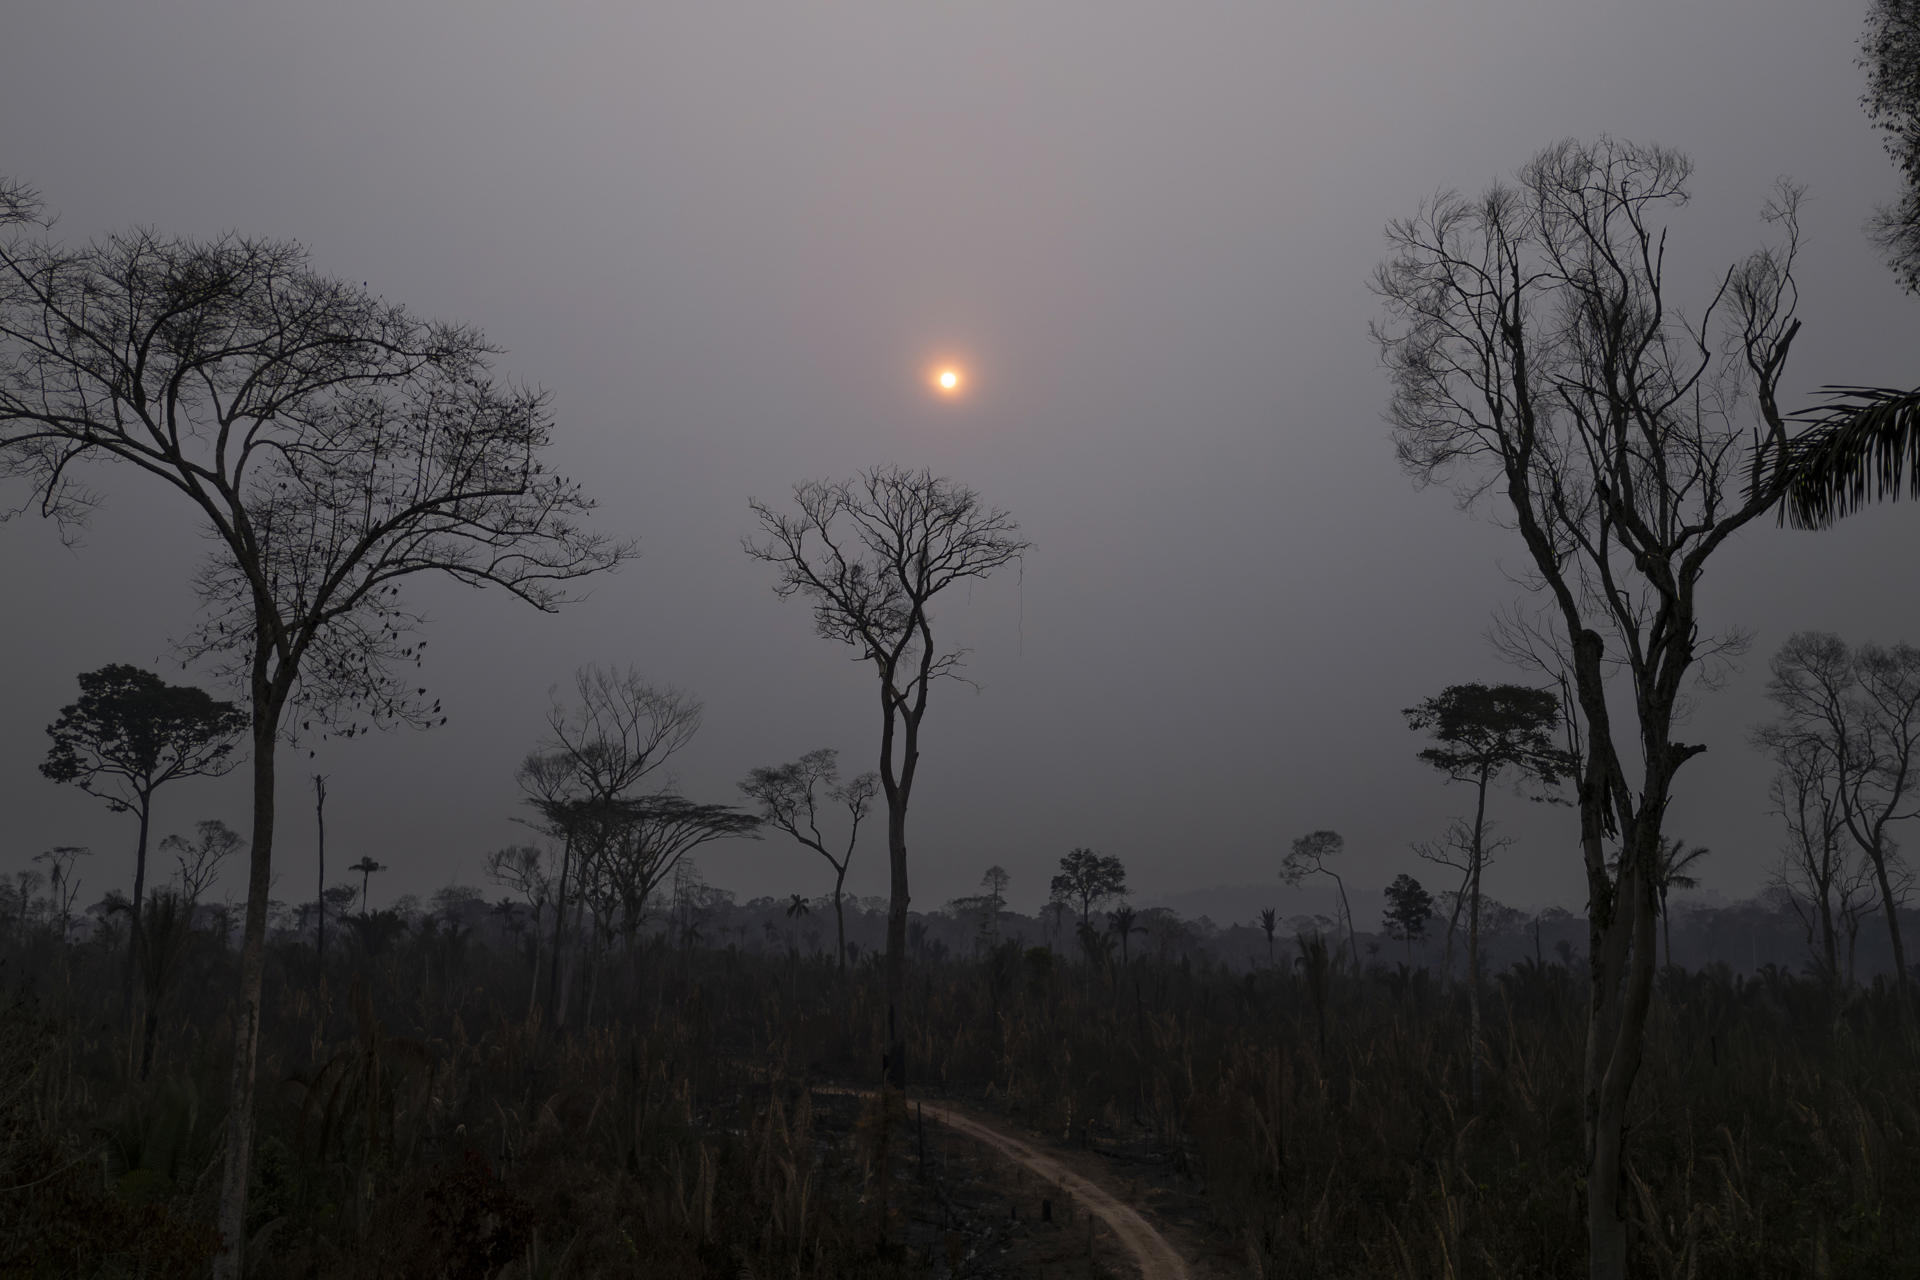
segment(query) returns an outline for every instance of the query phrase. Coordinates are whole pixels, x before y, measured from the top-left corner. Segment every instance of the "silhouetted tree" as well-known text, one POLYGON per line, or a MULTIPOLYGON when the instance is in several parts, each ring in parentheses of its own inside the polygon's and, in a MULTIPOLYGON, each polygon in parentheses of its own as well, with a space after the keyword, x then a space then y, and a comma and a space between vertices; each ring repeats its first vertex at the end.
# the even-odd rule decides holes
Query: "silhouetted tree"
POLYGON ((548 858, 538 846, 518 844, 490 852, 485 859, 486 876, 493 882, 521 894, 532 911, 531 978, 527 1016, 532 1018, 541 990, 541 959, 545 950, 542 926, 545 909, 553 894, 555 878, 548 858))
POLYGON ((730 806, 694 802, 669 791, 650 795, 589 802, 581 809, 581 877, 586 890, 597 895, 608 924, 618 926, 629 952, 656 888, 681 865, 682 859, 696 848, 719 839, 756 838, 760 819, 730 806))
POLYGON ((232 751, 248 720, 243 711, 196 688, 170 685, 151 673, 124 663, 79 674, 80 698, 64 708, 47 731, 53 742, 39 770, 51 781, 73 784, 106 802, 112 811, 134 813, 138 826, 131 910, 133 944, 129 949, 124 978, 125 1001, 131 1002, 141 925, 153 793, 162 785, 185 778, 223 776, 238 763, 232 751))
POLYGON ((59 935, 62 945, 60 952, 64 964, 71 923, 72 905, 78 894, 81 881, 75 872, 75 866, 79 858, 91 855, 90 847, 61 845, 35 855, 33 861, 48 864, 47 876, 56 914, 59 921, 59 935))
POLYGON ((838 780, 837 751, 823 747, 781 766, 755 768, 738 788, 759 804, 761 820, 783 831, 827 860, 835 873, 833 899, 836 921, 838 966, 844 969, 847 960, 843 902, 843 886, 859 830, 879 786, 878 774, 868 771, 842 785, 838 780), (838 855, 828 849, 819 827, 819 803, 823 799, 848 809, 849 826, 844 846, 838 855))
POLYGON ((1342 919, 1346 927, 1354 973, 1359 974, 1360 966, 1355 929, 1342 878, 1332 867, 1331 860, 1340 854, 1344 846, 1344 839, 1336 831, 1321 829, 1295 839, 1283 860, 1280 876, 1289 886, 1298 886, 1306 876, 1323 873, 1333 880, 1336 886, 1342 919))
POLYGON ((982 877, 979 885, 988 891, 983 895, 986 912, 985 931, 991 935, 997 936, 999 931, 999 917, 1005 908, 1007 900, 1006 892, 1011 883, 1011 875, 1002 867, 996 864, 989 867, 982 877))
POLYGON ((1052 879, 1050 886, 1053 899, 1077 905, 1081 925, 1089 925, 1091 912, 1106 902, 1127 893, 1125 867, 1117 856, 1101 855, 1089 848, 1076 847, 1059 860, 1060 871, 1052 879))
MULTIPOLYGON (((1827 402, 1797 417, 1811 426, 1780 455, 1757 461, 1756 483, 1784 483, 1788 495, 1780 511, 1783 522, 1805 529, 1822 529, 1874 502, 1920 495, 1920 389, 1829 385, 1827 402)), ((1910 293, 1920 293, 1920 6, 1912 0, 1872 0, 1862 43, 1862 63, 1868 71, 1868 88, 1862 102, 1901 173, 1903 185, 1897 200, 1877 211, 1871 230, 1900 284, 1910 293)))
POLYGON ((1672 889, 1689 890, 1699 887, 1699 879, 1688 873, 1687 868, 1711 852, 1707 847, 1698 845, 1688 848, 1681 839, 1662 836, 1656 870, 1660 913, 1663 930, 1663 947, 1666 965, 1672 966, 1670 920, 1668 908, 1668 895, 1672 889))
POLYGON ((1296 946, 1298 953, 1295 963, 1306 979, 1310 999, 1315 1015, 1319 1053, 1323 1062, 1326 1058, 1327 1007, 1332 966, 1331 955, 1324 936, 1315 929, 1296 934, 1296 946))
POLYGON ((326 938, 325 832, 324 811, 327 794, 324 775, 314 774, 312 778, 315 795, 316 827, 317 907, 318 914, 316 940, 317 971, 323 982, 325 978, 326 938))
POLYGON ((37 211, 30 200, 11 199, 0 210, 13 229, 0 235, 0 475, 25 479, 43 513, 67 523, 83 517, 93 498, 80 479, 87 462, 123 462, 176 491, 201 516, 214 548, 195 581, 207 616, 187 656, 206 658, 247 688, 252 732, 254 819, 219 1222, 223 1248, 214 1274, 227 1280, 241 1271, 267 906, 272 867, 276 746, 291 717, 356 733, 377 723, 425 723, 441 714, 400 668, 419 656, 410 634, 418 620, 399 599, 403 578, 435 570, 471 586, 495 584, 546 611, 562 602, 560 583, 615 566, 632 549, 587 532, 580 521, 591 506, 574 483, 545 469, 552 420, 543 394, 494 385, 487 365, 495 353, 473 329, 421 321, 369 291, 315 274, 300 246, 231 235, 201 242, 136 231, 72 249, 19 230, 37 211))
POLYGON ((197 822, 193 839, 171 835, 162 840, 160 849, 175 854, 182 893, 190 912, 216 878, 225 860, 245 846, 245 840, 218 818, 197 822))
POLYGON ((1258 924, 1265 934, 1268 942, 1270 968, 1274 962, 1274 942, 1278 924, 1277 909, 1270 907, 1263 909, 1260 913, 1258 924))
POLYGON ((1853 650, 1835 634, 1804 631, 1791 636, 1774 657, 1767 695, 1781 708, 1781 719, 1757 732, 1757 742, 1773 751, 1811 750, 1833 777, 1838 813, 1847 830, 1873 867, 1900 985, 1911 982, 1898 916, 1902 897, 1891 825, 1914 815, 1910 800, 1920 789, 1920 647, 1863 645, 1853 650))
POLYGON ((1450 821, 1441 840, 1417 842, 1411 847, 1420 859, 1460 872, 1459 888, 1441 893, 1439 900, 1445 907, 1448 919, 1443 948, 1441 973, 1449 983, 1452 979, 1452 960, 1460 916, 1467 906, 1475 868, 1493 865, 1500 853, 1514 843, 1513 838, 1494 834, 1497 824, 1488 819, 1476 837, 1472 824, 1464 820, 1455 819, 1450 821), (1477 858, 1473 852, 1477 843, 1479 850, 1477 858))
POLYGON ((1059 933, 1063 925, 1065 916, 1071 909, 1070 904, 1056 894, 1050 894, 1048 900, 1041 907, 1038 913, 1043 920, 1051 919, 1047 937, 1049 948, 1053 946, 1054 939, 1059 933))
POLYGON ((1538 784, 1543 796, 1571 776, 1575 763, 1570 753, 1556 745, 1555 732, 1562 722, 1560 699, 1552 692, 1513 685, 1490 686, 1469 683, 1449 687, 1403 712, 1411 729, 1428 732, 1440 745, 1421 750, 1418 757, 1454 781, 1470 783, 1475 789, 1475 808, 1467 845, 1468 981, 1471 1104, 1477 1109, 1481 1099, 1481 1020, 1480 923, 1481 882, 1486 860, 1486 797, 1489 784, 1507 774, 1538 784))
POLYGON ((1920 5, 1913 0, 1871 0, 1862 41, 1862 64, 1868 72, 1868 87, 1862 101, 1872 124, 1882 133, 1885 149, 1901 173, 1902 190, 1894 203, 1879 210, 1873 225, 1874 232, 1904 290, 1920 295, 1920 5))
POLYGON ((1604 139, 1556 144, 1478 200, 1446 192, 1387 229, 1392 252, 1373 277, 1388 316, 1374 331, 1395 386, 1390 415, 1401 464, 1422 482, 1449 482, 1466 502, 1493 502, 1529 551, 1531 585, 1551 598, 1539 658, 1572 689, 1583 767, 1577 788, 1590 917, 1590 1008, 1584 1076, 1590 1273, 1595 1280, 1619 1280, 1626 1270, 1625 1165, 1628 1101, 1639 1070, 1655 965, 1656 862, 1660 829, 1679 769, 1704 746, 1674 742, 1675 713, 1688 679, 1730 641, 1701 635, 1695 589, 1714 550, 1781 499, 1778 469, 1790 436, 1775 399, 1794 334, 1797 189, 1785 185, 1765 213, 1785 240, 1727 269, 1697 318, 1678 312, 1667 284, 1665 211, 1684 203, 1691 164, 1675 152, 1604 139), (1608 673, 1619 669, 1629 683, 1623 724, 1608 701, 1608 673), (1605 843, 1611 833, 1626 850, 1617 875, 1608 867, 1605 843), (1737 492, 1743 456, 1756 483, 1748 495, 1737 492))
POLYGON ((869 469, 848 482, 806 482, 794 487, 795 514, 781 513, 758 501, 750 503, 763 537, 743 543, 747 555, 776 568, 775 592, 782 600, 799 594, 811 602, 819 635, 849 645, 874 667, 880 685, 882 717, 879 773, 887 804, 890 877, 886 967, 888 1022, 885 1073, 889 1084, 903 1087, 906 1080, 904 1010, 909 892, 905 819, 919 762, 919 739, 932 680, 957 673, 965 651, 937 649, 932 633, 930 602, 955 583, 982 578, 1018 559, 1030 545, 1018 537, 1018 526, 1007 512, 983 505, 976 492, 930 472, 888 466, 869 469))
POLYGON ((362 912, 370 911, 369 884, 371 875, 388 869, 385 865, 378 862, 369 855, 363 855, 361 859, 347 868, 350 872, 360 872, 363 877, 363 886, 360 897, 362 912))
POLYGON ((1145 931, 1145 927, 1136 924, 1137 914, 1131 906, 1123 903, 1110 913, 1109 924, 1109 933, 1118 939, 1121 947, 1123 966, 1129 964, 1129 940, 1132 933, 1145 931))
POLYGON ((1774 726, 1755 731, 1755 745, 1768 752, 1778 768, 1768 790, 1773 813, 1785 822, 1789 838, 1773 882, 1786 892, 1788 902, 1801 919, 1817 971, 1836 990, 1844 984, 1838 946, 1839 928, 1852 924, 1872 869, 1849 838, 1836 759, 1818 740, 1778 733, 1774 726))
POLYGON ((1410 964, 1413 943, 1425 935, 1426 927, 1433 914, 1433 898, 1420 883, 1409 875, 1402 873, 1386 888, 1387 907, 1383 917, 1383 924, 1390 938, 1406 943, 1410 964))
POLYGON ((634 668, 608 670, 590 664, 575 672, 573 699, 564 702, 555 690, 547 717, 548 733, 540 748, 525 759, 516 773, 527 802, 541 819, 539 828, 562 843, 548 998, 554 1026, 565 1025, 569 976, 565 938, 569 908, 581 894, 585 868, 576 862, 591 851, 588 836, 600 847, 610 847, 620 820, 620 802, 685 745, 700 728, 704 705, 687 692, 647 682, 634 668))

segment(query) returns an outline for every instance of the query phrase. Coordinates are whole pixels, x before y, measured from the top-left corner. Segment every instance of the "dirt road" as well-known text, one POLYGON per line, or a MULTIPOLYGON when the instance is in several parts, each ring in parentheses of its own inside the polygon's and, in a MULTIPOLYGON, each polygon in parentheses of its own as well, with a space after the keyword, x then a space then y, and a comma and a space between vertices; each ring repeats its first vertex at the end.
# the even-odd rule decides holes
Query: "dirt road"
POLYGON ((914 1100, 925 1115, 997 1151, 1036 1176, 1065 1190, 1086 1210, 1100 1219, 1134 1260, 1144 1280, 1192 1280, 1187 1263, 1140 1213, 1099 1185, 1068 1168, 1064 1163, 1014 1136, 936 1102, 914 1100))
MULTIPOLYGON (((1030 1172, 1033 1176, 1070 1194, 1081 1208, 1097 1217, 1112 1233, 1123 1250, 1132 1258, 1143 1280, 1194 1280, 1187 1263, 1159 1231, 1131 1206, 1094 1181, 1078 1173, 1061 1161, 1001 1128, 934 1101, 910 1098, 909 1104, 933 1120, 985 1146, 1030 1172)), ((865 1092, 822 1088, 821 1092, 865 1092)))

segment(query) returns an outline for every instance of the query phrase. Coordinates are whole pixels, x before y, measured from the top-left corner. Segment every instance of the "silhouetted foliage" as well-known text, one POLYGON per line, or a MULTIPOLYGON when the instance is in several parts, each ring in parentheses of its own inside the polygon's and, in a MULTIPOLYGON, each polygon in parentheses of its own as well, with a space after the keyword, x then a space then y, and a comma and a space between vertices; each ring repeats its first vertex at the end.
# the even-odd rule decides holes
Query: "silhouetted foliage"
POLYGON ((1860 48, 1869 83, 1862 102, 1874 127, 1882 133, 1886 151, 1901 173, 1903 188, 1897 200, 1879 211, 1874 224, 1875 234, 1904 290, 1920 295, 1920 5, 1911 0, 1871 0, 1860 48))
POLYGON ((1125 866, 1117 856, 1100 854, 1091 848, 1076 847, 1059 860, 1060 871, 1049 882, 1052 898, 1077 906, 1082 927, 1089 926, 1091 911, 1127 892, 1125 866))
POLYGON ((73 248, 17 231, 0 236, 0 475, 25 479, 43 513, 67 523, 83 517, 94 500, 78 479, 89 462, 122 462, 173 489, 202 517, 214 547, 195 581, 206 615, 188 651, 246 687, 251 711, 254 801, 239 1043, 229 1115, 219 1276, 237 1276, 250 1159, 254 1048, 273 845, 273 786, 276 744, 297 706, 301 723, 357 733, 375 723, 427 723, 444 717, 404 669, 418 662, 417 619, 400 598, 402 579, 434 570, 470 586, 497 585, 544 610, 561 603, 563 583, 615 566, 632 548, 584 529, 591 501, 542 461, 553 425, 543 394, 494 384, 488 366, 496 352, 472 329, 422 321, 367 290, 314 273, 299 245, 228 235, 202 242, 137 230, 73 248))
MULTIPOLYGON (((49 780, 73 784, 105 801, 114 810, 134 813, 138 823, 132 898, 134 933, 142 927, 153 792, 167 783, 186 778, 223 776, 238 764, 232 750, 248 723, 245 712, 196 688, 170 685, 151 673, 126 664, 114 664, 79 675, 81 694, 46 731, 53 741, 40 770, 49 780)), ((137 946, 130 951, 126 982, 130 995, 135 979, 134 960, 144 953, 137 946)))
POLYGON ((1285 883, 1298 886, 1309 875, 1326 875, 1335 882, 1342 918, 1347 931, 1352 964, 1357 973, 1360 968, 1357 939, 1343 879, 1334 868, 1332 861, 1344 850, 1344 838, 1336 831, 1321 829, 1296 838, 1282 861, 1280 876, 1285 883))
POLYGON ((1383 917, 1383 924, 1392 939, 1407 944, 1410 960, 1412 944, 1425 936, 1426 928, 1433 915, 1433 898, 1415 878, 1401 872, 1386 889, 1387 907, 1383 917))

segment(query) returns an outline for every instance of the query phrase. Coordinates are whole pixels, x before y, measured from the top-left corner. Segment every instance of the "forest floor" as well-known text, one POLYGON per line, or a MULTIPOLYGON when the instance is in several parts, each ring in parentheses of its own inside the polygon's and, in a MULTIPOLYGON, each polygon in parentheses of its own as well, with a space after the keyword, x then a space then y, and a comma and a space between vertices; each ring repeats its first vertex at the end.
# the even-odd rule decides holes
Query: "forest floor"
MULTIPOLYGON (((1073 1148, 1023 1130, 1011 1120, 949 1098, 909 1098, 906 1140, 913 1159, 902 1189, 905 1201, 904 1245, 937 1277, 971 1280, 1079 1279, 1210 1280, 1240 1273, 1228 1249, 1208 1231, 1202 1199, 1142 1143, 1101 1142, 1073 1148)), ((816 1085, 816 1098, 848 1108, 844 1123, 853 1123, 858 1106, 870 1104, 871 1092, 816 1085)))

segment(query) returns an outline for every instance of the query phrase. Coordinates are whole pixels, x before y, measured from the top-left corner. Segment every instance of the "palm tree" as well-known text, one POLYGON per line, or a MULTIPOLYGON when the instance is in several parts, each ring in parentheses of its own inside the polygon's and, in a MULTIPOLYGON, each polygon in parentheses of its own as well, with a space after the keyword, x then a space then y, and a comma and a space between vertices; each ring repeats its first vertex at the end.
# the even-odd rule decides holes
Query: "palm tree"
POLYGON ((1709 847, 1696 845, 1689 850, 1681 839, 1662 837, 1660 842, 1659 863, 1656 883, 1665 947, 1665 965, 1671 967, 1670 919, 1667 908, 1667 897, 1670 889, 1690 890, 1699 886, 1697 878, 1684 873, 1687 867, 1710 853, 1709 847))
POLYGON ((1274 937, 1277 927, 1277 912, 1275 908, 1270 907, 1261 910, 1258 924, 1267 936, 1269 956, 1269 968, 1273 966, 1274 937))
POLYGON ((1782 520, 1799 529, 1823 529, 1872 502, 1895 500, 1903 494, 1920 499, 1920 390, 1840 386, 1824 388, 1833 397, 1826 404, 1795 416, 1810 427, 1788 445, 1774 474, 1784 493, 1782 520))
POLYGON ((1133 932, 1146 932, 1146 927, 1135 925, 1137 914, 1132 907, 1123 903, 1110 914, 1109 932, 1117 936, 1120 942, 1124 967, 1128 962, 1128 939, 1133 932))
POLYGON ((363 915, 370 911, 368 899, 370 875, 388 869, 385 865, 377 862, 369 855, 364 855, 361 859, 347 868, 351 872, 360 872, 363 877, 363 887, 361 897, 361 910, 363 915))

